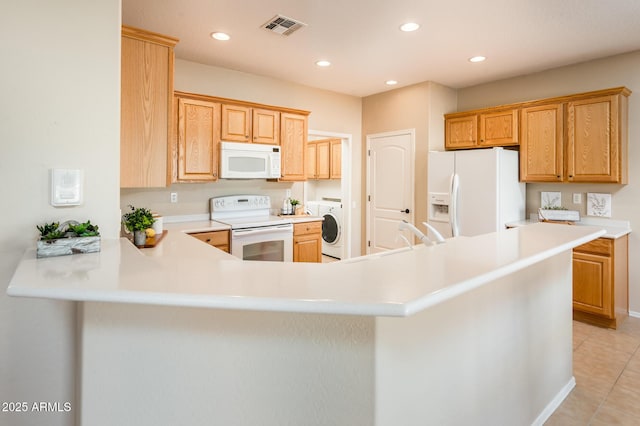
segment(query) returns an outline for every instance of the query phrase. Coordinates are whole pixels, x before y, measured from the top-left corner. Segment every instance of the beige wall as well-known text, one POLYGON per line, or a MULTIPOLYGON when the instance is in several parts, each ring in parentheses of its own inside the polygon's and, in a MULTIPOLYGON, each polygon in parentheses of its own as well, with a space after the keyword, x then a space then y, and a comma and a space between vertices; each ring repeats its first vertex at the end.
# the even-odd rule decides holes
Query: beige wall
MULTIPOLYGON (((414 220, 417 225, 427 220, 427 174, 428 150, 433 149, 443 149, 444 143, 444 126, 443 113, 455 111, 455 91, 444 86, 430 82, 426 82, 373 95, 363 98, 362 121, 363 147, 366 147, 366 137, 369 135, 399 130, 415 129, 414 190, 414 207, 415 211, 414 220)), ((363 167, 362 179, 363 185, 363 192, 361 202, 366 210, 366 167, 363 167)), ((366 221, 363 210, 362 229, 362 252, 365 252, 366 221)), ((366 166, 366 153, 363 148, 362 155, 362 164, 366 166)))
MULTIPOLYGON (((350 181, 352 198, 357 203, 351 208, 352 226, 352 255, 359 255, 360 229, 360 216, 361 170, 360 153, 362 149, 361 142, 361 122, 362 110, 360 98, 312 88, 296 84, 250 74, 178 59, 175 68, 175 90, 209 95, 311 111, 309 118, 309 130, 346 134, 352 135, 352 151, 359 154, 351 156, 353 160, 342 171, 350 181)), ((262 180, 240 181, 221 180, 215 183, 205 184, 175 184, 163 189, 126 189, 121 191, 121 205, 124 210, 128 204, 144 206, 167 216, 198 214, 208 213, 208 198, 215 196, 255 192, 272 196, 272 208, 280 207, 287 188, 292 189, 292 197, 299 199, 305 199, 304 185, 300 183, 275 183, 262 180), (170 192, 177 192, 179 200, 177 204, 169 204, 170 192)))
POLYGON ((583 216, 586 212, 586 192, 603 192, 612 194, 612 219, 629 220, 634 231, 629 238, 630 310, 640 315, 640 212, 638 201, 640 197, 640 87, 640 51, 632 53, 606 58, 580 64, 463 89, 458 91, 458 107, 460 111, 482 107, 570 94, 621 86, 626 86, 634 92, 629 99, 629 185, 583 184, 527 184, 527 214, 535 212, 540 205, 540 191, 562 191, 562 205, 570 209, 580 210, 583 216), (582 193, 582 204, 572 204, 572 193, 582 193))
MULTIPOLYGON (((114 239, 119 233, 119 108, 120 2, 116 0, 93 2, 70 0, 59 2, 24 0, 17 2, 4 2, 0 20, 0 33, 5 41, 0 47, 2 62, 2 93, 0 137, 2 148, 0 167, 2 210, 0 225, 0 288, 5 289, 19 260, 26 249, 34 248, 37 235, 35 225, 54 220, 89 220, 99 225, 103 236, 114 239), (55 208, 49 205, 49 170, 55 167, 84 169, 85 179, 84 205, 79 207, 55 208)), ((75 303, 8 297, 3 290, 0 294, 0 402, 72 402, 72 413, 0 413, 0 424, 17 426, 36 425, 72 425, 79 406, 74 399, 74 370, 77 362, 75 350, 75 303)))

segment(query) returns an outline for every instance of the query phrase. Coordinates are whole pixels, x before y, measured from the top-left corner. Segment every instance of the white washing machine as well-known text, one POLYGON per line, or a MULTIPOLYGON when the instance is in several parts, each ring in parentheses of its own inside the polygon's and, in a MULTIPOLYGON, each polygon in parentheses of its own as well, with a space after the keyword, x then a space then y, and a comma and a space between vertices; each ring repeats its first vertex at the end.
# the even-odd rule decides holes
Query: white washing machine
POLYGON ((318 208, 318 216, 323 217, 322 232, 322 253, 341 260, 343 256, 343 214, 342 203, 337 201, 332 201, 322 200, 317 202, 318 208))

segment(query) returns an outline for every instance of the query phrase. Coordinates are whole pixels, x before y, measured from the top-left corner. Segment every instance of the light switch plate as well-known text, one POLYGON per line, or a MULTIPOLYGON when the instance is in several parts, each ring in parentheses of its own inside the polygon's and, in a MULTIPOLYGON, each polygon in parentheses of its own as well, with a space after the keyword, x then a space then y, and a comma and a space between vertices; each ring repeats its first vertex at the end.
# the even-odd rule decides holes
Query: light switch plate
POLYGON ((582 202, 581 197, 582 194, 580 193, 573 193, 573 203, 576 204, 580 204, 582 202))

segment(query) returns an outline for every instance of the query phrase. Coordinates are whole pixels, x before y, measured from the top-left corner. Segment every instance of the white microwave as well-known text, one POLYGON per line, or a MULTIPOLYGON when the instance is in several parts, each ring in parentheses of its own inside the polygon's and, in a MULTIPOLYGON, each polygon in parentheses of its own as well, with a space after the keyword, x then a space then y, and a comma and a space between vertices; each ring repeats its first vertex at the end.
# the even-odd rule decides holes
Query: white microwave
POLYGON ((271 145, 247 143, 225 142, 220 142, 220 177, 227 179, 273 179, 281 177, 281 157, 280 146, 276 145, 271 145))

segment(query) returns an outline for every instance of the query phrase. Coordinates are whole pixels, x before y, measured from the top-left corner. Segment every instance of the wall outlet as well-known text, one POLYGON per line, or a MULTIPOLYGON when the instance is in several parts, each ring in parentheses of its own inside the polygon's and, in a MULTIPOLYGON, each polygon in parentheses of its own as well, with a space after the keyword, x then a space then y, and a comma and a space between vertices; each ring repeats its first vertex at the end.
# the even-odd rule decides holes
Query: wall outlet
POLYGON ((291 197, 291 189, 286 189, 286 197, 289 198, 291 197))
POLYGON ((573 193, 573 203, 576 204, 580 204, 582 201, 581 193, 573 193))
POLYGON ((173 203, 177 203, 178 201, 178 194, 176 192, 172 192, 171 194, 170 192, 170 202, 173 203))

